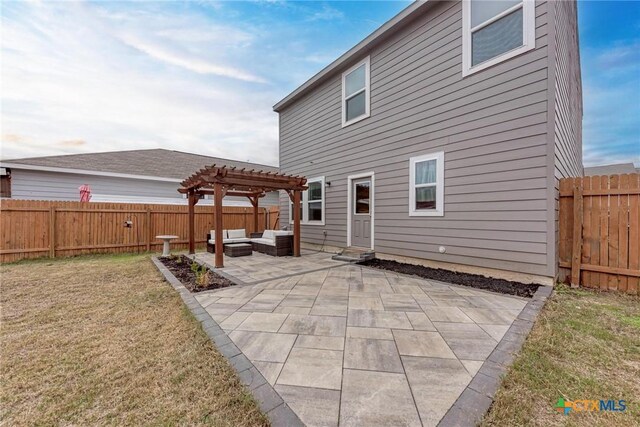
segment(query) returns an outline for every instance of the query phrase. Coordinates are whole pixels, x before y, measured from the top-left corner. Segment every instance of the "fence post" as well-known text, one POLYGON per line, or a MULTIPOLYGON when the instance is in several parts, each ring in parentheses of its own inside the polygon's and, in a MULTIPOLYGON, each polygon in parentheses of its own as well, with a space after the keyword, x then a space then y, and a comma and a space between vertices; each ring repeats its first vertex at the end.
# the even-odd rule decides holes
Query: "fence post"
POLYGON ((581 257, 583 237, 582 235, 583 221, 583 197, 582 180, 577 180, 573 190, 573 199, 574 204, 573 209, 573 237, 571 271, 571 287, 579 287, 580 283, 580 279, 581 257))
POLYGON ((146 219, 145 224, 147 233, 146 251, 150 253, 151 247, 151 238, 152 234, 151 221, 151 210, 149 206, 147 206, 146 213, 146 219))
POLYGON ((55 258, 56 235, 55 231, 56 221, 56 209, 55 205, 50 207, 49 222, 50 227, 49 234, 49 242, 50 246, 49 251, 50 258, 55 258))

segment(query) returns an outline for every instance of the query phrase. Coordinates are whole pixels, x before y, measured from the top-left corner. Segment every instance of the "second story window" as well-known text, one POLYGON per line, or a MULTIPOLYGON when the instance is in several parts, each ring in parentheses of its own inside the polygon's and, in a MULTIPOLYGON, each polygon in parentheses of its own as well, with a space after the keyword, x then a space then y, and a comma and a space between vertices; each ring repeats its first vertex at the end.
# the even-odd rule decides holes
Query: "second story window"
POLYGON ((342 74, 342 126, 344 127, 370 116, 370 90, 369 86, 370 78, 370 59, 368 56, 365 60, 357 64, 342 74))
POLYGON ((463 0, 463 75, 471 74, 523 53, 535 47, 535 5, 533 0, 463 0))

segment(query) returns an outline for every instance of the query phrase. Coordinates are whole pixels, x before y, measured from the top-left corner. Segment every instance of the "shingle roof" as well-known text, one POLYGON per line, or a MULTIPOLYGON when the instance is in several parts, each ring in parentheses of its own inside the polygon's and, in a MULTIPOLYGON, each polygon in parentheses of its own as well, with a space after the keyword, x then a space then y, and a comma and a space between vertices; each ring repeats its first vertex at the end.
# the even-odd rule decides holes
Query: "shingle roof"
POLYGON ((147 149, 145 150, 137 150, 79 154, 5 160, 1 163, 7 163, 60 168, 149 176, 168 178, 184 179, 205 166, 209 166, 213 164, 276 172, 280 169, 275 166, 264 165, 207 156, 165 149, 147 149))
POLYGON ((621 174, 638 173, 638 171, 635 167, 633 163, 619 163, 621 164, 599 165, 601 166, 585 167, 584 172, 585 176, 613 175, 617 174, 621 174))

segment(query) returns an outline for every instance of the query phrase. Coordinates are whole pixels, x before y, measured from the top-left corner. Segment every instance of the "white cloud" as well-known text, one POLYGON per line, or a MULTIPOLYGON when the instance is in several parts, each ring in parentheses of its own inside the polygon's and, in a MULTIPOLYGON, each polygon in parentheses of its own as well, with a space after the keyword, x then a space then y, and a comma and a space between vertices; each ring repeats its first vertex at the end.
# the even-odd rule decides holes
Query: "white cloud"
POLYGON ((202 74, 210 74, 242 80, 250 82, 262 83, 266 83, 266 80, 240 69, 228 66, 219 65, 210 61, 193 56, 183 51, 173 50, 166 46, 154 43, 148 40, 143 40, 135 36, 127 35, 121 38, 126 44, 154 58, 172 65, 178 66, 190 71, 202 74))
POLYGON ((339 20, 344 18, 343 12, 332 7, 326 4, 323 4, 321 11, 313 12, 309 18, 310 21, 327 20, 339 20))
POLYGON ((256 84, 265 81, 252 70, 235 65, 238 46, 250 49, 254 38, 250 32, 208 24, 199 16, 170 17, 154 13, 107 13, 91 4, 75 3, 48 3, 32 5, 14 3, 2 13, 2 114, 0 124, 2 137, 1 158, 11 158, 71 153, 160 147, 273 164, 277 164, 277 116, 270 107, 279 96, 271 85, 256 84))

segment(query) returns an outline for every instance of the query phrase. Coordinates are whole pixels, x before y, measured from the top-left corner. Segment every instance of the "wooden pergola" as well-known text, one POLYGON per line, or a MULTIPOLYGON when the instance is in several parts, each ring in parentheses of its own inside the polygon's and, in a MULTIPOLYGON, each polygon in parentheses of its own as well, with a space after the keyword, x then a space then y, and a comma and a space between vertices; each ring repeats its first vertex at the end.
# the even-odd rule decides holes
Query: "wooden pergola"
POLYGON ((249 199, 253 207, 254 228, 258 230, 259 199, 265 196, 266 192, 272 191, 283 190, 287 192, 293 204, 293 252, 294 256, 300 256, 300 214, 301 192, 307 189, 305 177, 280 174, 269 172, 242 169, 234 167, 218 166, 214 165, 201 169, 183 181, 178 191, 188 196, 189 216, 189 254, 195 254, 195 238, 194 234, 195 226, 195 206, 203 195, 214 195, 215 223, 215 268, 223 268, 223 239, 222 235, 223 223, 222 201, 225 196, 243 196, 249 199))

